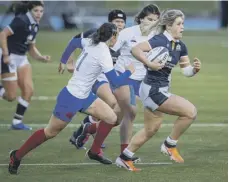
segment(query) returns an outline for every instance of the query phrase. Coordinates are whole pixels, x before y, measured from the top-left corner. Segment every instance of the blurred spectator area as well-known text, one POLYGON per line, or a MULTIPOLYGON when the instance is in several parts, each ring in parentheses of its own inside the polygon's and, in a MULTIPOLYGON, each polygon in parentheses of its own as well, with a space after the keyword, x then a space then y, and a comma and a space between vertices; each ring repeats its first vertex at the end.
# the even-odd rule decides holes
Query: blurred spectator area
MULTIPOLYGON (((41 22, 41 26, 44 28, 51 28, 55 30, 61 30, 63 27, 68 28, 77 28, 81 29, 93 27, 96 27, 103 22, 107 20, 107 15, 110 10, 115 9, 122 9, 127 13, 128 17, 127 25, 132 25, 134 15, 144 7, 150 3, 155 3, 151 1, 91 1, 45 1, 45 13, 44 17, 41 22)), ((221 17, 221 20, 224 16, 221 15, 221 12, 227 12, 227 8, 222 11, 224 6, 220 1, 156 1, 155 4, 157 4, 160 8, 162 10, 170 8, 174 8, 182 10, 186 16, 186 20, 190 20, 190 23, 195 22, 196 19, 202 20, 206 23, 211 24, 216 28, 223 24, 219 22, 221 17), (216 20, 213 23, 212 20, 216 20)), ((1 27, 5 25, 8 20, 5 15, 12 2, 8 1, 0 1, 0 15, 1 27), (6 22, 2 21, 6 17, 6 22)), ((13 18, 8 15, 7 14, 8 19, 13 18)), ((201 25, 200 21, 196 26, 201 25)))

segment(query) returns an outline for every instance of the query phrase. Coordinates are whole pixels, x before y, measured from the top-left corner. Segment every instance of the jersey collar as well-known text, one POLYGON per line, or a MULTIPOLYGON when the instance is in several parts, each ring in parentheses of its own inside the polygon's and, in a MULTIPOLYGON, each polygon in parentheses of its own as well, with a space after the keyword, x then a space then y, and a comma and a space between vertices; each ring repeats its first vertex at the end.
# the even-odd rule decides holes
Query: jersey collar
POLYGON ((38 24, 34 19, 31 14, 32 13, 28 12, 26 14, 29 19, 30 23, 33 24, 38 24))
MULTIPOLYGON (((170 41, 175 41, 174 40, 173 37, 168 33, 169 32, 165 30, 164 33, 163 33, 166 38, 170 41)), ((174 42, 179 42, 179 40, 177 40, 174 42)))

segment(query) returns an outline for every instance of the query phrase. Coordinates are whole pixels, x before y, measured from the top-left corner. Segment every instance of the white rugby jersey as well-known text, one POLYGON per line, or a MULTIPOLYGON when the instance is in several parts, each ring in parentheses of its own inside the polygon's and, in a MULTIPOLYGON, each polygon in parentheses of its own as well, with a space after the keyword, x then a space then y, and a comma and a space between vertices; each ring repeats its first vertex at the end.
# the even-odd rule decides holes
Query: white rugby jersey
POLYGON ((146 70, 144 66, 141 62, 134 58, 131 52, 132 47, 136 45, 141 42, 143 42, 149 39, 154 36, 154 33, 152 31, 149 36, 142 36, 141 30, 139 25, 136 25, 128 28, 126 28, 119 33, 118 39, 116 43, 112 48, 115 51, 120 50, 120 56, 119 56, 117 61, 116 62, 115 69, 120 72, 124 72, 125 70, 125 66, 130 65, 128 64, 133 63, 135 67, 135 72, 129 77, 132 79, 142 81, 146 74, 146 70))
POLYGON ((96 46, 91 44, 91 39, 82 39, 81 41, 83 49, 82 52, 78 58, 76 63, 75 68, 73 75, 69 81, 67 87, 67 88, 72 95, 78 98, 83 99, 88 97, 93 85, 95 82, 97 78, 102 72, 105 73, 110 71, 115 68, 113 68, 113 63, 108 46, 105 43, 101 42, 97 45, 96 46))

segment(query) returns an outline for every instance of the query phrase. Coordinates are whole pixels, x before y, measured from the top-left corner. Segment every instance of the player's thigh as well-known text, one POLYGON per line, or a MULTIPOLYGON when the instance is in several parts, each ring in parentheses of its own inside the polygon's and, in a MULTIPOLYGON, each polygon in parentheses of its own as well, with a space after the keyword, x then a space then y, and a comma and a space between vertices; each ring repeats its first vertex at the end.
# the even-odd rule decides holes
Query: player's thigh
POLYGON ((7 94, 7 96, 9 96, 16 97, 18 85, 16 80, 4 80, 4 78, 2 81, 2 85, 4 88, 7 94))
POLYGON ((96 93, 99 98, 100 98, 105 102, 112 108, 114 108, 117 103, 117 101, 114 95, 113 94, 112 89, 111 91, 110 85, 109 83, 105 83, 103 84, 97 89, 97 93, 96 93))
POLYGON ((9 64, 5 64, 3 61, 1 54, 1 51, 0 54, 1 60, 0 62, 1 66, 0 64, 1 71, 0 69, 1 75, 2 84, 7 94, 8 99, 13 100, 16 96, 18 84, 17 86, 17 66, 15 62, 17 60, 12 59, 12 56, 10 56, 10 62, 9 64))
POLYGON ((115 89, 114 91, 114 95, 115 95, 118 102, 125 106, 127 105, 127 106, 129 105, 131 100, 130 95, 130 89, 129 85, 125 85, 120 87, 115 89))
POLYGON ((102 100, 99 98, 97 98, 85 111, 86 113, 91 115, 99 119, 107 122, 111 124, 115 124, 117 120, 117 117, 112 108, 102 100))
POLYGON ((127 112, 129 112, 134 113, 133 108, 137 107, 136 106, 136 99, 134 91, 132 87, 133 86, 127 85, 114 89, 114 94, 121 109, 124 113, 127 112))
POLYGON ((27 64, 23 66, 18 68, 17 72, 18 78, 18 84, 21 90, 23 91, 32 92, 33 90, 32 72, 32 69, 30 64, 27 64))
POLYGON ((184 98, 176 95, 172 95, 160 105, 157 110, 167 114, 179 116, 194 118, 195 117, 197 112, 195 106, 190 102, 184 98))

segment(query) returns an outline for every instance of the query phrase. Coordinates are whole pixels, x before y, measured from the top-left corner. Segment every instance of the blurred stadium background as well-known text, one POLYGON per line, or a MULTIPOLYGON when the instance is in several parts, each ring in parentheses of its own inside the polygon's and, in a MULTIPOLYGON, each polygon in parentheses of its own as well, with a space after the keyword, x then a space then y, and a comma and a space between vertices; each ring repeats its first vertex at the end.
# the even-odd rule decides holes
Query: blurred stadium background
MULTIPOLYGON (((169 116, 165 117, 164 125, 155 137, 141 148, 137 154, 142 158, 142 172, 135 174, 110 166, 97 165, 84 158, 85 151, 76 149, 69 144, 68 140, 76 126, 85 115, 80 114, 75 117, 71 126, 67 128, 56 138, 46 143, 36 151, 31 153, 22 163, 29 164, 34 164, 34 166, 26 165, 21 167, 21 174, 17 176, 11 176, 7 174, 8 152, 20 146, 32 132, 12 131, 8 130, 17 103, 10 103, 0 100, 0 181, 6 182, 21 181, 25 182, 38 181, 48 182, 53 181, 59 182, 82 181, 129 181, 133 182, 150 181, 162 182, 166 181, 175 182, 213 182, 217 181, 222 182, 227 181, 228 163, 228 143, 227 139, 228 133, 228 36, 227 28, 228 16, 227 8, 229 3, 218 1, 163 1, 151 2, 137 1, 131 2, 113 1, 87 2, 61 1, 57 2, 45 1, 45 15, 41 22, 41 29, 37 38, 37 46, 43 54, 48 54, 52 56, 52 64, 43 64, 30 59, 33 69, 33 76, 35 91, 33 100, 23 121, 33 126, 33 130, 46 125, 55 104, 55 97, 59 91, 67 82, 71 75, 67 73, 63 75, 57 74, 57 68, 62 53, 71 37, 83 30, 93 27, 96 27, 106 21, 108 12, 113 9, 122 9, 128 14, 127 26, 133 25, 133 18, 136 13, 149 3, 156 3, 161 9, 174 8, 180 9, 186 14, 184 40, 188 48, 190 58, 198 57, 202 62, 202 69, 198 76, 191 78, 185 78, 180 72, 179 68, 175 68, 173 72, 172 92, 188 99, 196 105, 198 110, 198 117, 194 124, 184 135, 179 142, 180 151, 185 160, 185 164, 171 164, 169 160, 159 153, 160 144, 169 133, 175 117, 169 116)), ((119 138, 117 127, 106 140, 107 148, 104 153, 114 160, 119 154, 119 138)), ((0 1, 0 27, 2 28, 12 20, 13 14, 9 11, 12 1, 0 1)), ((139 102, 137 119, 135 121, 135 132, 143 126, 143 108, 139 102)), ((77 50, 75 56, 79 55, 77 50)))
MULTIPOLYGON (((97 27, 101 22, 107 20, 107 15, 109 11, 115 8, 120 8, 124 10, 128 15, 127 26, 133 25, 133 16, 143 7, 149 3, 149 1, 84 1, 45 1, 45 14, 42 22, 41 23, 41 27, 46 28, 50 28, 56 31, 64 30, 62 29, 67 28, 86 28, 97 27)), ((156 3, 162 10, 168 8, 176 8, 180 9, 185 13, 186 17, 186 29, 208 29, 215 30, 219 27, 226 26, 227 18, 227 1, 199 1, 198 3, 195 1, 156 1, 156 3)), ((0 27, 3 27, 8 24, 13 17, 12 10, 15 3, 10 1, 1 1, 0 4, 1 5, 0 10, 0 27)))

